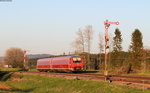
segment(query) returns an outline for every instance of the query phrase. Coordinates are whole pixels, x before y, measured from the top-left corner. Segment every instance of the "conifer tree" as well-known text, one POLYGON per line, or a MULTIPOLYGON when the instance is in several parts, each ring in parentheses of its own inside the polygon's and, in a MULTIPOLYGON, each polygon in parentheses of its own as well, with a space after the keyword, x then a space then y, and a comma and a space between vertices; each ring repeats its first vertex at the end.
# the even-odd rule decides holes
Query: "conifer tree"
POLYGON ((113 51, 111 57, 110 61, 111 59, 111 63, 110 63, 113 68, 121 67, 123 63, 121 63, 123 62, 117 59, 121 59, 121 58, 122 44, 121 46, 122 42, 122 37, 120 36, 122 36, 120 31, 117 27, 117 30, 116 28, 114 34, 115 32, 115 36, 113 38, 113 51))
POLYGON ((139 70, 140 70, 143 57, 142 53, 143 49, 143 44, 142 40, 143 38, 142 34, 139 29, 135 29, 135 30, 132 34, 131 44, 129 50, 129 51, 131 54, 130 58, 131 56, 131 64, 130 62, 131 66, 131 69, 135 72, 139 70))
POLYGON ((122 49, 122 45, 121 47, 122 41, 121 35, 122 37, 120 30, 117 28, 115 31, 115 37, 112 39, 114 40, 113 45, 114 45, 113 48, 113 52, 120 52, 122 49))

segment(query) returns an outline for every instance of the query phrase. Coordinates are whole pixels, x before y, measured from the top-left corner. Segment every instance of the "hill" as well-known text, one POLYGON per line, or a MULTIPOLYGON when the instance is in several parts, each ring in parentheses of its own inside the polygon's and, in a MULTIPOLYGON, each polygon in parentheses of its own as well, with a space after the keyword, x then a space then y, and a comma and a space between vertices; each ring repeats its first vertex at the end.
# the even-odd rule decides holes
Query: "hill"
POLYGON ((53 56, 55 55, 47 54, 31 54, 27 55, 29 59, 36 58, 44 58, 53 56))

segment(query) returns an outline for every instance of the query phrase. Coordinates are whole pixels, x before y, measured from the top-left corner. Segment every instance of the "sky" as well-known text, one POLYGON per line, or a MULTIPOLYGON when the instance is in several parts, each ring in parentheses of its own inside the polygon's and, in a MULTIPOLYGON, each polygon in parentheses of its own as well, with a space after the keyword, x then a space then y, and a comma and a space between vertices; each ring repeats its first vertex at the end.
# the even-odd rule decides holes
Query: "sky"
POLYGON ((116 21, 120 22, 120 25, 111 25, 109 29, 109 33, 114 37, 114 32, 116 28, 119 28, 122 34, 123 42, 122 47, 123 45, 123 50, 127 51, 129 46, 131 42, 131 37, 132 33, 135 29, 139 29, 143 35, 143 40, 144 46, 150 46, 150 37, 149 39, 150 32, 150 28, 149 24, 150 18, 150 0, 12 0, 12 2, 6 2, 0 1, 0 56, 4 56, 6 50, 12 47, 15 47, 28 50, 30 54, 61 54, 71 52, 75 51, 74 50, 71 45, 72 41, 77 37, 76 33, 79 28, 85 29, 83 28, 88 25, 93 25, 94 35, 93 37, 91 53, 98 53, 99 51, 98 47, 99 37, 99 33, 104 34, 105 30, 103 22, 107 19, 110 21, 116 22, 116 21))

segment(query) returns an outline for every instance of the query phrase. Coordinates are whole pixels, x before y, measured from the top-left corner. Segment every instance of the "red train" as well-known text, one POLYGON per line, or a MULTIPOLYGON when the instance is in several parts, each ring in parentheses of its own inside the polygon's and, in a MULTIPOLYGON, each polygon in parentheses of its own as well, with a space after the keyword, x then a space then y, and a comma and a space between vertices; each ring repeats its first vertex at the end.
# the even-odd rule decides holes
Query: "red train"
POLYGON ((40 71, 82 71, 84 68, 84 59, 80 56, 77 55, 73 56, 69 56, 61 57, 49 58, 41 59, 37 60, 37 70, 40 71))

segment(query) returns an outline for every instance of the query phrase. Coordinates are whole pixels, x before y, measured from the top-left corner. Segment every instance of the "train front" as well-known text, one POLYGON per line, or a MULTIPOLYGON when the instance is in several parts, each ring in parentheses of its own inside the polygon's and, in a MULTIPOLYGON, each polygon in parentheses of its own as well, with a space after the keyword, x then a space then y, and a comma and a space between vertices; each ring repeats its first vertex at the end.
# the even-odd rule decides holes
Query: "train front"
POLYGON ((84 59, 80 56, 73 56, 72 59, 72 65, 73 71, 82 71, 84 68, 84 59))

